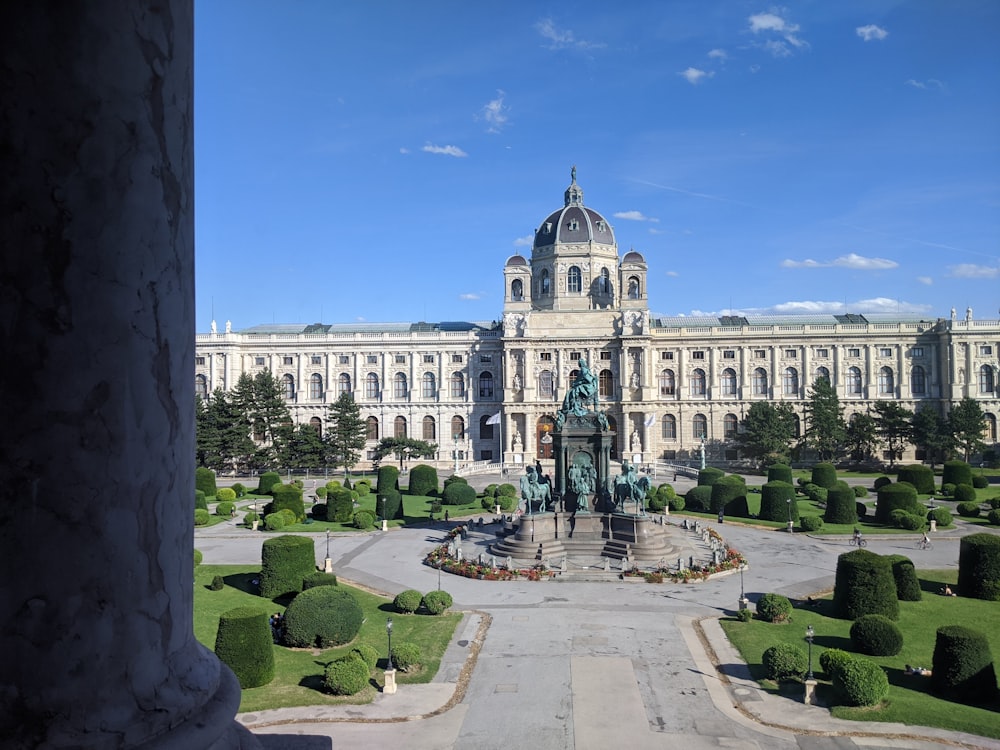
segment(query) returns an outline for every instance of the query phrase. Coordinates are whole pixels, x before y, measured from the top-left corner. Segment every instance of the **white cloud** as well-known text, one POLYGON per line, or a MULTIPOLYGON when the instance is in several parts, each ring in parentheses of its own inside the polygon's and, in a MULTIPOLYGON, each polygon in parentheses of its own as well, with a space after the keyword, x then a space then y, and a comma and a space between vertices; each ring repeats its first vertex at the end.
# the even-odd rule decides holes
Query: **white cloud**
POLYGON ((631 211, 614 212, 613 217, 626 220, 639 221, 658 223, 660 219, 653 217, 648 217, 638 210, 629 210, 631 211))
POLYGON ((427 144, 421 148, 425 152, 436 154, 441 154, 459 158, 467 157, 469 155, 459 147, 451 145, 441 146, 427 144))
POLYGON ((713 49, 708 52, 708 57, 714 59, 725 60, 728 58, 728 54, 722 49, 713 49))
POLYGON ((705 316, 734 315, 831 315, 849 313, 862 314, 866 313, 915 314, 926 313, 932 309, 931 305, 912 303, 884 297, 878 297, 846 303, 841 301, 807 300, 794 300, 776 304, 769 307, 758 308, 728 309, 717 311, 692 311, 690 315, 705 316))
POLYGON ((785 268, 819 268, 836 267, 860 270, 885 270, 897 268, 899 264, 892 260, 881 258, 869 258, 853 253, 828 261, 818 261, 811 259, 807 259, 800 261, 789 259, 783 260, 780 265, 785 268))
POLYGON ((535 29, 548 43, 547 47, 554 50, 571 48, 578 49, 604 48, 604 43, 597 43, 576 39, 572 30, 557 28, 552 18, 545 18, 535 23, 535 29))
POLYGON ((500 133, 502 129, 506 124, 508 119, 507 113, 510 109, 504 103, 505 92, 501 90, 497 90, 497 97, 484 105, 481 111, 481 116, 488 124, 487 132, 492 133, 500 133))
POLYGON ((532 246, 534 241, 533 235, 526 235, 526 236, 515 239, 513 243, 515 247, 523 247, 532 246))
POLYGON ((786 22, 779 16, 773 13, 763 13, 754 15, 749 18, 751 32, 757 33, 764 31, 782 31, 786 29, 786 22))
POLYGON ((933 284, 933 278, 926 276, 920 276, 915 279, 920 283, 928 286, 933 284))
POLYGON ((1000 267, 986 266, 975 264, 961 264, 949 267, 949 276, 957 278, 995 278, 1000 277, 1000 267))
POLYGON ((867 42, 874 40, 878 41, 883 40, 888 36, 888 32, 884 29, 874 24, 871 24, 855 28, 857 35, 867 42))
POLYGON ((924 82, 913 79, 909 79, 904 82, 904 84, 921 90, 935 89, 933 90, 944 90, 945 86, 940 80, 934 79, 928 79, 924 82))
POLYGON ((665 271, 665 275, 669 277, 678 277, 679 275, 680 274, 676 271, 671 270, 666 272, 665 271))
POLYGON ((753 34, 768 37, 762 46, 776 57, 787 57, 793 54, 794 50, 808 48, 808 43, 798 35, 800 29, 799 25, 791 23, 773 11, 749 16, 749 29, 753 34))
POLYGON ((400 147, 399 151, 400 153, 405 155, 410 153, 409 149, 405 147, 400 147))
POLYGON ((459 295, 459 299, 464 300, 479 300, 481 297, 481 295, 477 293, 464 293, 459 295))
POLYGON ((708 72, 692 67, 690 67, 677 74, 683 77, 690 83, 694 85, 699 83, 704 78, 710 78, 714 76, 714 72, 708 72))

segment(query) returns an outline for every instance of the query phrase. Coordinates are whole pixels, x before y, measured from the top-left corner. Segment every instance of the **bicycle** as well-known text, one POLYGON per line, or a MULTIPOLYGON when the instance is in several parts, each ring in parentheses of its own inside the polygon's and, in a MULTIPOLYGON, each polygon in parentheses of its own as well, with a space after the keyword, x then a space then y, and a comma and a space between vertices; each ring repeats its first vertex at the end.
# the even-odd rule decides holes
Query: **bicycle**
POLYGON ((867 541, 863 537, 859 536, 852 536, 849 542, 850 546, 867 547, 867 541))
POLYGON ((917 548, 921 550, 933 550, 933 545, 930 540, 924 539, 920 539, 917 544, 917 548))

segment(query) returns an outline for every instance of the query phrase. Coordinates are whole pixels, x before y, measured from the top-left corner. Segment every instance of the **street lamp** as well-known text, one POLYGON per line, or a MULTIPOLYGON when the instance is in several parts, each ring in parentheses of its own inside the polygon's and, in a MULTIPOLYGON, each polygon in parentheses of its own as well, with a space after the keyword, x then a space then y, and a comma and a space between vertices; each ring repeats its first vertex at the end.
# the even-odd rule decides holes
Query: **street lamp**
POLYGON ((329 551, 330 532, 327 528, 326 533, 326 558, 330 558, 329 551))
POLYGON ((808 624, 806 631, 805 637, 808 643, 808 673, 806 679, 810 681, 814 679, 812 668, 812 646, 815 632, 812 626, 808 624))
POLYGON ((787 509, 787 529, 789 533, 793 533, 793 524, 791 514, 791 506, 792 498, 786 499, 787 509))
POLYGON ((328 528, 326 531, 326 554, 324 562, 324 573, 333 573, 332 562, 329 553, 330 532, 328 528))
POLYGON ((391 640, 393 624, 392 618, 391 617, 387 619, 386 628, 388 639, 388 653, 387 670, 394 670, 391 651, 391 640))

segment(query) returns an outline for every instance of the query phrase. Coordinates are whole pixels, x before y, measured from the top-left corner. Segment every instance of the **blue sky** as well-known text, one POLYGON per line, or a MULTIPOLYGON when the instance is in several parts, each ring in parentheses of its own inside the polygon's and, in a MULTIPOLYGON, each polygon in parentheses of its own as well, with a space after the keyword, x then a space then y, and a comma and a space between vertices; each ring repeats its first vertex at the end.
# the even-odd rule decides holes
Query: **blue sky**
POLYGON ((529 254, 532 231, 561 201, 575 163, 586 204, 602 213, 614 226, 621 254, 635 248, 648 260, 650 308, 663 315, 723 313, 901 312, 940 316, 972 306, 976 318, 997 318, 1000 294, 1000 4, 992 0, 795 2, 780 6, 736 0, 593 2, 439 2, 200 0, 196 4, 196 295, 198 332, 207 331, 212 317, 239 330, 256 324, 487 320, 501 318, 504 262, 513 253, 529 254))

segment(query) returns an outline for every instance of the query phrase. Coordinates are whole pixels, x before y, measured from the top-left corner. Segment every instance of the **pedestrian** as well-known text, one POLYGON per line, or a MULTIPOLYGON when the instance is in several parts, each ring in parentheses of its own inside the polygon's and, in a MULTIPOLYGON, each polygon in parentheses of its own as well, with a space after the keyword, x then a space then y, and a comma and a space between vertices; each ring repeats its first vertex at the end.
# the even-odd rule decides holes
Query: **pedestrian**
POLYGON ((449 511, 446 509, 444 513, 444 520, 447 524, 449 521, 449 511))

